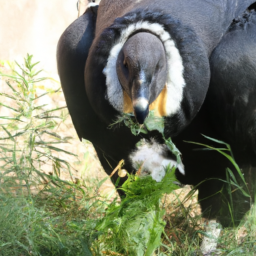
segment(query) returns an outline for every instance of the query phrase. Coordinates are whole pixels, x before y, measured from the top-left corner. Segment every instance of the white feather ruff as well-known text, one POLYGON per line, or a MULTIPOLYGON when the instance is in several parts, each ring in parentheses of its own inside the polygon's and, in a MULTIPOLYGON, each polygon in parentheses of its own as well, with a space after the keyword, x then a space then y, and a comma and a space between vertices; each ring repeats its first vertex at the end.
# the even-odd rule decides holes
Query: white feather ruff
POLYGON ((168 149, 165 145, 161 145, 155 142, 156 141, 149 142, 145 141, 141 144, 143 145, 138 146, 136 151, 135 151, 130 155, 130 159, 134 168, 138 170, 138 168, 142 168, 140 172, 142 176, 145 175, 151 175, 153 179, 159 182, 162 180, 165 175, 165 168, 169 166, 170 164, 170 167, 176 166, 180 172, 184 175, 185 175, 184 167, 183 164, 178 164, 175 160, 169 159, 164 157, 164 152, 169 150, 168 149))
POLYGON ((157 23, 151 23, 145 21, 139 22, 129 25, 122 33, 119 39, 116 43, 111 50, 106 66, 103 71, 106 77, 107 92, 107 96, 110 103, 114 108, 120 112, 123 112, 123 91, 121 86, 119 82, 118 76, 116 70, 116 64, 118 55, 124 44, 127 40, 129 36, 137 30, 143 29, 148 30, 159 37, 163 44, 165 48, 168 68, 169 70, 167 78, 167 104, 166 108, 167 116, 174 114, 179 110, 180 106, 183 96, 183 89, 185 86, 185 81, 183 77, 183 65, 181 56, 178 49, 176 47, 174 42, 171 38, 170 34, 164 30, 163 26, 157 23))

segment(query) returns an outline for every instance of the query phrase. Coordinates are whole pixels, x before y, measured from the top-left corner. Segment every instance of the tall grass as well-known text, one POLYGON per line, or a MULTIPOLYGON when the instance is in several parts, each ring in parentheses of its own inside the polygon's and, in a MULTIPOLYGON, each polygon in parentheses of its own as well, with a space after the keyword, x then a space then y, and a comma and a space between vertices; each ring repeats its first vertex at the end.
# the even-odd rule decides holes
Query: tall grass
POLYGON ((60 111, 66 107, 59 107, 49 110, 45 110, 45 105, 38 105, 36 101, 40 98, 45 96, 51 92, 46 92, 41 95, 37 95, 37 84, 47 79, 45 78, 37 78, 41 71, 35 69, 37 63, 32 63, 32 56, 28 55, 22 68, 17 62, 18 71, 12 69, 12 74, 4 75, 9 80, 5 81, 9 88, 9 92, 0 92, 2 108, 7 108, 11 112, 9 116, 0 116, 1 123, 0 124, 1 132, 0 144, 1 166, 3 171, 0 178, 2 179, 1 186, 2 190, 13 187, 15 191, 21 190, 31 195, 34 189, 47 186, 50 187, 54 184, 48 181, 53 179, 47 174, 41 171, 42 166, 50 166, 54 173, 56 178, 60 175, 60 167, 70 170, 70 165, 64 158, 60 158, 54 153, 59 152, 71 155, 73 154, 62 149, 57 145, 63 143, 68 143, 69 137, 62 137, 53 130, 63 118, 63 112, 60 111))
POLYGON ((0 160, 1 165, 0 178, 0 255, 85 255, 81 236, 83 232, 84 222, 93 209, 100 216, 104 208, 97 203, 95 190, 97 183, 94 188, 86 186, 87 180, 82 180, 78 185, 73 178, 70 163, 66 160, 68 156, 73 156, 74 162, 76 156, 71 152, 62 149, 61 145, 69 142, 70 138, 59 134, 57 128, 66 118, 66 106, 55 107, 51 109, 46 108, 45 104, 40 104, 39 99, 59 91, 48 90, 38 96, 37 91, 38 85, 48 78, 38 77, 41 71, 36 70, 37 63, 32 63, 32 56, 28 55, 24 60, 24 64, 15 63, 8 74, 0 74, 5 80, 9 90, 0 93, 1 107, 9 110, 9 115, 1 115, 0 160), (61 179, 60 175, 64 172, 69 173, 70 181, 61 179))

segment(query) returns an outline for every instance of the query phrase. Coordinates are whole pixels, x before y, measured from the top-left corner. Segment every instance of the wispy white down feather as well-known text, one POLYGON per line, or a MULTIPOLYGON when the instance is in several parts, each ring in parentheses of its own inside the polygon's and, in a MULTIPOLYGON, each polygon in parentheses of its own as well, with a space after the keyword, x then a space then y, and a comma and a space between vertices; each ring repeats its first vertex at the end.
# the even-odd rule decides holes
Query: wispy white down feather
POLYGON ((94 7, 95 6, 99 6, 97 5, 99 4, 92 2, 88 4, 87 8, 94 7))
POLYGON ((136 169, 141 168, 141 172, 140 170, 141 175, 151 175, 153 179, 159 182, 162 180, 165 175, 165 168, 169 166, 171 167, 176 166, 180 172, 184 175, 185 175, 184 167, 183 164, 178 164, 175 160, 169 159, 164 157, 164 153, 169 150, 168 149, 165 145, 161 145, 155 142, 156 141, 150 142, 145 141, 141 144, 143 145, 138 146, 136 151, 135 151, 130 155, 130 159, 134 168, 136 169))
POLYGON ((166 31, 164 29, 162 25, 157 23, 150 23, 146 21, 138 22, 134 24, 129 25, 125 30, 123 30, 119 39, 110 51, 110 54, 108 59, 107 64, 103 71, 106 77, 107 93, 107 97, 110 103, 114 108, 120 112, 123 112, 123 91, 121 86, 119 82, 118 76, 116 70, 116 66, 118 55, 124 44, 127 40, 129 36, 137 30, 143 29, 151 31, 154 34, 158 36, 163 43, 166 53, 168 68, 169 69, 167 79, 167 101, 166 110, 167 116, 174 114, 179 110, 183 95, 183 89, 185 86, 185 81, 183 77, 183 69, 184 71, 182 60, 179 51, 176 47, 174 42, 171 38, 170 34, 166 31))

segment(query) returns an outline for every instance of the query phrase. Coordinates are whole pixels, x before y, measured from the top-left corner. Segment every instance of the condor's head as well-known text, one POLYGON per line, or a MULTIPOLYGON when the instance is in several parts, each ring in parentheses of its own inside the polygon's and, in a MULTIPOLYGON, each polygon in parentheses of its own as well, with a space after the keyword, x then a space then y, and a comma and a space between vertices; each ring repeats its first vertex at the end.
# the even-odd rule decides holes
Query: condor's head
MULTIPOLYGON (((125 43, 119 53, 116 65, 116 69, 119 81, 124 92, 124 112, 133 112, 139 124, 143 124, 149 112, 149 108, 164 89, 167 79, 167 61, 165 49, 163 44, 157 36, 147 32, 140 32, 131 36, 125 43)), ((163 102, 159 104, 163 105, 163 102)))
POLYGON ((86 91, 91 104, 98 116, 107 123, 112 123, 120 113, 134 113, 138 123, 143 124, 150 110, 154 110, 155 116, 165 117, 165 130, 168 131, 168 136, 175 136, 190 123, 197 114, 203 104, 209 84, 210 76, 209 60, 206 51, 197 35, 186 27, 176 24, 165 26, 155 21, 138 21, 127 25, 127 19, 117 19, 114 25, 103 32, 91 47, 85 70, 85 79, 86 91))

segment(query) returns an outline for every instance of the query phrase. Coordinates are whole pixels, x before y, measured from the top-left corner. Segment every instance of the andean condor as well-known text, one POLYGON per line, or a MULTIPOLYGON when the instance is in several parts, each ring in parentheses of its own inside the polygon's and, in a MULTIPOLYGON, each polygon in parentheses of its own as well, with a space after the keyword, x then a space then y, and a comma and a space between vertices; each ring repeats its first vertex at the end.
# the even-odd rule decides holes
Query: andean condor
MULTIPOLYGON (((232 166, 228 160, 216 151, 197 150, 199 146, 184 142, 191 141, 219 146, 204 138, 202 134, 231 143, 237 161, 247 168, 255 166, 256 146, 256 17, 254 0, 239 0, 235 1, 219 0, 161 0, 101 0, 99 7, 93 4, 65 30, 59 41, 57 54, 58 70, 67 105, 79 138, 85 138, 93 143, 101 163, 108 175, 121 159, 125 159, 125 168, 130 172, 134 171, 135 162, 140 160, 159 169, 174 162, 174 158, 164 145, 162 137, 156 130, 146 135, 133 136, 125 124, 109 130, 109 126, 123 113, 133 112, 138 123, 143 124, 150 110, 164 119, 164 134, 166 138, 171 137, 182 154, 183 166, 179 165, 176 171, 176 176, 182 183, 195 185, 199 184, 199 198, 202 209, 208 217, 217 217, 224 222, 226 214, 221 215, 222 197, 220 191, 225 189, 226 168, 232 166), (144 137, 146 143, 141 147, 136 147, 136 143, 144 137)), ((112 178, 113 182, 118 178, 116 173, 112 178)))

